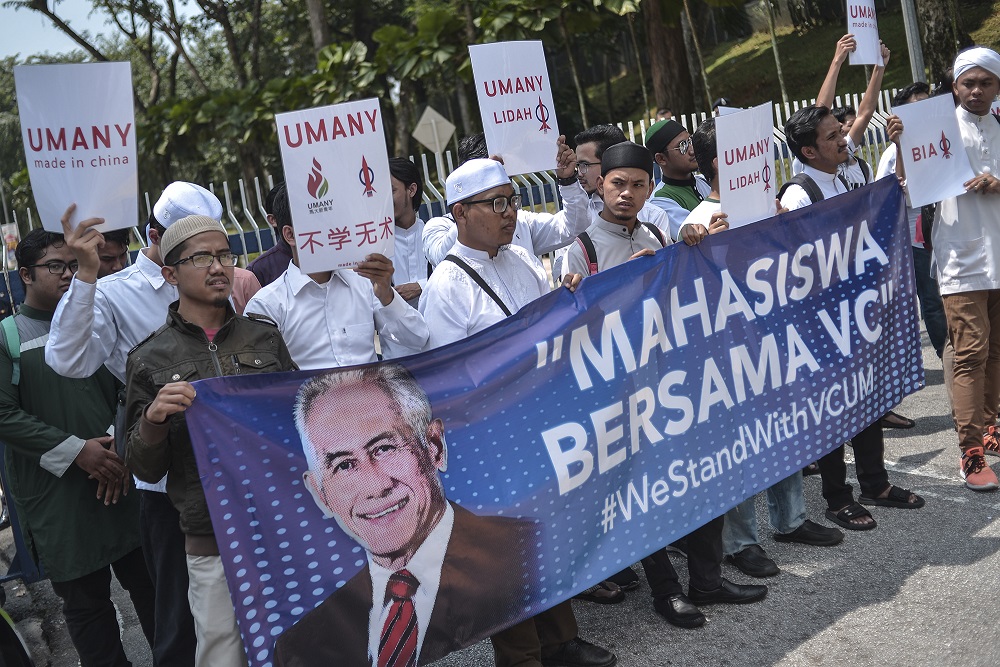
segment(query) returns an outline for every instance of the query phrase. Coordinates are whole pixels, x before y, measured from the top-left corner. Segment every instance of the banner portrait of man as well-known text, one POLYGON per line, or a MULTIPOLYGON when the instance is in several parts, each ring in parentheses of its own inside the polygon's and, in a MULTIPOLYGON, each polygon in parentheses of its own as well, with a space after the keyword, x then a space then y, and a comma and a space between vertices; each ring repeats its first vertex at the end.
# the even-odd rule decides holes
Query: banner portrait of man
POLYGON ((541 531, 532 520, 477 515, 446 499, 440 475, 448 466, 443 420, 433 418, 430 401, 411 373, 397 364, 384 364, 314 376, 302 385, 295 399, 295 421, 309 469, 302 478, 318 507, 366 550, 367 566, 278 638, 275 653, 276 664, 412 665, 428 663, 496 632, 522 617, 534 584, 533 565, 541 531))

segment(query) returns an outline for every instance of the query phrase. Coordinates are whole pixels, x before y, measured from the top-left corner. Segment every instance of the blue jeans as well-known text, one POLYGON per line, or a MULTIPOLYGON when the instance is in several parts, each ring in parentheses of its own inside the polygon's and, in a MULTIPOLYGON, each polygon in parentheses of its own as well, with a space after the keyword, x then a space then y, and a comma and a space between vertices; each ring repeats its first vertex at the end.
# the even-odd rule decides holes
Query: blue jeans
POLYGON ((916 288, 921 314, 925 324, 930 341, 936 352, 941 359, 947 336, 947 323, 936 277, 931 274, 931 251, 921 247, 912 246, 913 261, 916 283, 916 288))
MULTIPOLYGON (((777 533, 790 533, 800 527, 806 518, 802 472, 796 472, 766 490, 770 522, 777 533)), ((759 543, 758 528, 755 505, 755 496, 751 496, 725 514, 725 523, 722 536, 723 540, 723 551, 725 555, 732 555, 748 547, 759 543)))

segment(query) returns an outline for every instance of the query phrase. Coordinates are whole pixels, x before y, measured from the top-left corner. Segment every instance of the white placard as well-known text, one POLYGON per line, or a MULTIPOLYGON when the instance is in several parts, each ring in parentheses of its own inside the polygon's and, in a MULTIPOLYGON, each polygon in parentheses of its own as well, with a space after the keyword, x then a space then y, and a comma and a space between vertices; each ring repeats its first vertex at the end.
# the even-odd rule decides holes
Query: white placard
POLYGON ((847 32, 854 35, 856 42, 856 49, 849 54, 849 65, 872 65, 885 66, 881 54, 878 27, 874 0, 847 0, 847 32))
POLYGON ((512 175, 556 169, 556 139, 559 135, 549 77, 541 41, 520 41, 495 43, 469 46, 470 55, 486 141, 490 155, 501 155, 508 175, 512 175))
POLYGON ((46 230, 62 233, 60 218, 71 203, 78 205, 72 223, 93 217, 106 219, 98 230, 107 231, 136 225, 139 219, 135 122, 130 62, 15 66, 14 71, 18 107, 26 160, 37 211, 46 230))
POLYGON ((355 267, 369 254, 378 253, 391 258, 394 250, 393 213, 390 176, 382 115, 377 98, 279 114, 275 117, 301 271, 309 273, 355 267))
POLYGON ((773 131, 771 102, 751 108, 719 116, 716 120, 716 130, 721 210, 726 213, 730 229, 776 215, 775 197, 773 131))
POLYGON ((962 194, 966 191, 963 184, 976 177, 965 150, 956 115, 952 96, 946 94, 896 107, 893 111, 903 123, 904 130, 900 137, 900 157, 904 164, 908 196, 912 209, 962 194))

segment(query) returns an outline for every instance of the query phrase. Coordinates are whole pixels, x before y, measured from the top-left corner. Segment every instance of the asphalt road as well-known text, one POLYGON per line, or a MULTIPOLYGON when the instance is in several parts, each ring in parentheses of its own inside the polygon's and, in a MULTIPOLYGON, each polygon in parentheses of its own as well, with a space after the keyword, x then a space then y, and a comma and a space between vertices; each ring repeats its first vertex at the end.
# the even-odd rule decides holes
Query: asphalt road
MULTIPOLYGON (((775 543, 762 525, 763 546, 783 571, 767 581, 771 591, 764 601, 748 606, 707 606, 708 623, 700 629, 682 630, 669 625, 653 611, 645 579, 623 604, 608 606, 574 602, 582 637, 614 649, 622 667, 647 667, 665 665, 778 665, 782 666, 869 665, 995 667, 1000 664, 1000 640, 992 626, 997 616, 996 594, 1000 587, 1000 494, 976 494, 963 488, 958 471, 958 452, 942 381, 941 365, 923 337, 928 388, 906 399, 897 411, 918 421, 911 431, 886 431, 886 457, 893 483, 924 495, 927 505, 919 510, 872 508, 879 527, 873 531, 849 533, 841 546, 821 548, 775 543)), ((59 604, 45 581, 28 587, 6 583, 8 602, 5 606, 26 634, 38 637, 40 653, 50 651, 47 665, 72 667, 78 664, 59 614, 59 604)), ((114 596, 123 615, 127 653, 137 667, 149 667, 152 661, 126 596, 118 589, 114 596)), ((486 641, 436 663, 440 667, 492 666, 492 650, 486 641)), ((818 476, 805 479, 810 519, 825 523, 818 476)), ((752 581, 727 564, 723 575, 743 584, 752 581)), ((686 563, 678 556, 674 565, 685 580, 686 563)), ((0 542, 9 542, 9 531, 3 532, 0 542)), ((1000 472, 1000 459, 989 460, 1000 472)), ((758 512, 767 515, 761 499, 758 512)))

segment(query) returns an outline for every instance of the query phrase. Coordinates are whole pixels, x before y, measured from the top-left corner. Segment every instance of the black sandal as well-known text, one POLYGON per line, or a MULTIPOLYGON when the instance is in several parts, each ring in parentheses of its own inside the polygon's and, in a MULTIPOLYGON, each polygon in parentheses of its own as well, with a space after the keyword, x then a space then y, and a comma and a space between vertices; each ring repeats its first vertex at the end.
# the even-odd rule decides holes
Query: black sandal
POLYGON ((869 511, 856 502, 853 502, 837 512, 829 509, 825 512, 827 519, 848 530, 861 531, 870 530, 876 528, 877 524, 869 511), (867 517, 873 520, 869 523, 863 524, 852 523, 850 520, 862 517, 867 517))
POLYGON ((889 410, 880 420, 880 426, 883 428, 910 429, 915 426, 915 421, 889 410))
POLYGON ((574 596, 574 598, 579 600, 601 604, 615 604, 625 601, 625 592, 616 584, 609 581, 602 581, 574 596))
POLYGON ((925 503, 923 498, 909 490, 891 485, 886 498, 871 498, 864 496, 859 497, 859 501, 862 505, 909 509, 917 509, 923 507, 925 503), (909 502, 911 494, 916 498, 915 502, 909 502))

